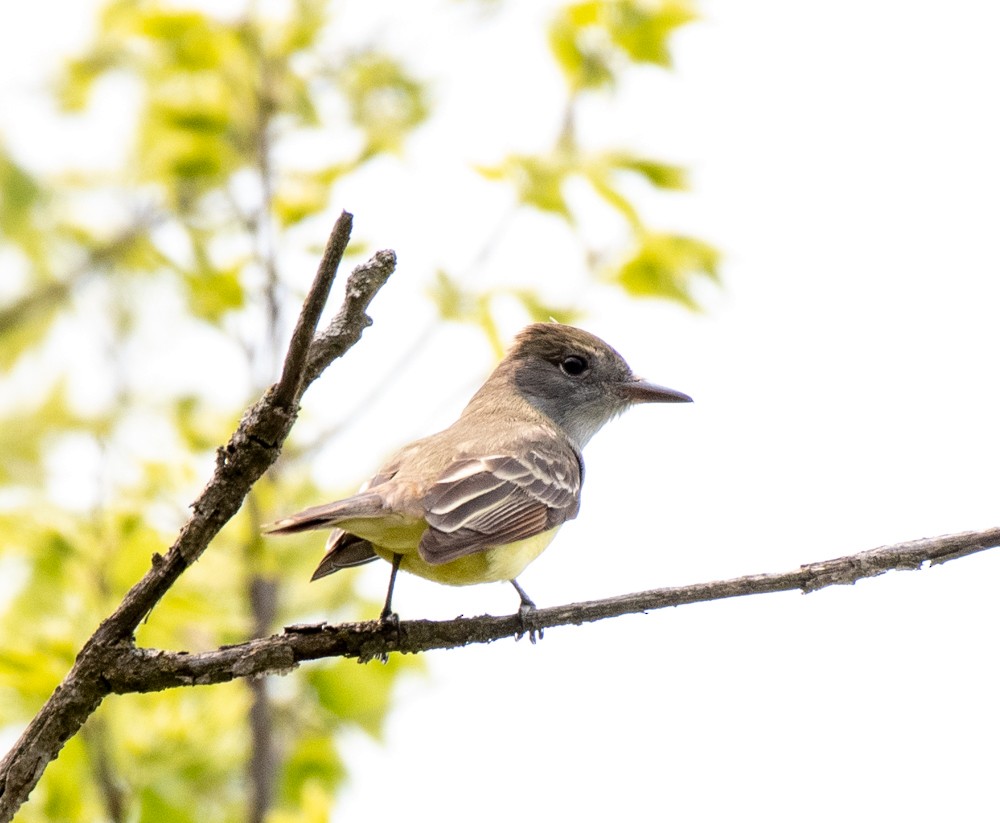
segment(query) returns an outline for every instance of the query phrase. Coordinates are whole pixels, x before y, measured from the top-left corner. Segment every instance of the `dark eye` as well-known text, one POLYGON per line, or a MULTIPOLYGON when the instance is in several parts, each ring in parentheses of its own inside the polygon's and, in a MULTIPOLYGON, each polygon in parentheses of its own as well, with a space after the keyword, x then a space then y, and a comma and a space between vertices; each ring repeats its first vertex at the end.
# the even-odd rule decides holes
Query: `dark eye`
POLYGON ((570 355, 563 359, 560 365, 561 370, 569 376, 574 377, 582 375, 588 368, 587 360, 582 357, 574 355, 570 355))

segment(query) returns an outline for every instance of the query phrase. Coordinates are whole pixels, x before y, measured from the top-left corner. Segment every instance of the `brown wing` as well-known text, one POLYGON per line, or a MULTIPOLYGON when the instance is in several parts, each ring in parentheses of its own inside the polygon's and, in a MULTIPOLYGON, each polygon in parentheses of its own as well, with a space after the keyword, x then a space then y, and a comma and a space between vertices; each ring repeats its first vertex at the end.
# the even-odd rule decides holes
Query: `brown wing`
POLYGON ((555 527, 577 515, 583 471, 581 459, 571 446, 548 442, 527 448, 520 456, 498 455, 456 460, 440 477, 423 500, 429 527, 422 537, 419 547, 420 556, 429 563, 439 564, 489 548, 528 538, 555 527))

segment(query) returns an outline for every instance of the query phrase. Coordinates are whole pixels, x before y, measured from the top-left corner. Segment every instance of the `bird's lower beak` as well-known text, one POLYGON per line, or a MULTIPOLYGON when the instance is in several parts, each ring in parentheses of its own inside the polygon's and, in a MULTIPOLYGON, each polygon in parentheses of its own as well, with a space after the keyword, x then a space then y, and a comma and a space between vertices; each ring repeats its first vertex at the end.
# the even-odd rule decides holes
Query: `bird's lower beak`
POLYGON ((631 403, 655 403, 692 402, 692 398, 684 393, 651 383, 645 380, 638 378, 624 386, 626 396, 631 403))

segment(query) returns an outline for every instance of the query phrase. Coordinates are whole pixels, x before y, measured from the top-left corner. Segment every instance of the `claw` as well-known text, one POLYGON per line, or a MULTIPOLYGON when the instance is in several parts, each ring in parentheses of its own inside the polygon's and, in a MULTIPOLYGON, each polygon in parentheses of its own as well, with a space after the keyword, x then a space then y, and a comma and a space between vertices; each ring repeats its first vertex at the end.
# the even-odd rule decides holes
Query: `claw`
POLYGON ((532 619, 533 613, 537 610, 533 603, 522 603, 518 610, 518 614, 521 625, 521 631, 515 635, 515 640, 519 640, 526 635, 532 645, 536 644, 537 640, 544 638, 544 629, 537 629, 532 626, 532 619))
POLYGON ((532 645, 536 644, 537 640, 544 638, 544 629, 536 629, 533 625, 532 615, 536 610, 535 604, 515 579, 511 579, 511 583, 519 594, 521 602, 518 612, 521 627, 521 631, 515 635, 515 640, 519 640, 526 635, 527 635, 532 645))
MULTIPOLYGON (((400 634, 400 620, 398 614, 390 610, 384 609, 379 618, 379 628, 384 635, 387 631, 392 637, 388 642, 394 645, 398 648, 401 639, 400 634)), ((381 651, 374 657, 384 664, 388 663, 389 657, 388 651, 381 651)))

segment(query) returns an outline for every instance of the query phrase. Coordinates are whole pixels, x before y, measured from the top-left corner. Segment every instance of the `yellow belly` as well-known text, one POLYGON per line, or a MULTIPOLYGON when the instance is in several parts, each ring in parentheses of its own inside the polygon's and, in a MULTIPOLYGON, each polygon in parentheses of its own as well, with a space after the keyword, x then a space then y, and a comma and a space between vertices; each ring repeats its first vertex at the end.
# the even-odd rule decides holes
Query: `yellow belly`
POLYGON ((503 546, 491 548, 438 565, 427 563, 418 554, 415 541, 406 546, 399 545, 387 546, 384 540, 372 547, 380 557, 391 562, 395 553, 403 554, 400 568, 412 574, 437 582, 449 585, 465 585, 512 580, 520 574, 528 564, 538 557, 551 542, 559 528, 557 527, 532 537, 503 546))
POLYGON ((426 521, 396 515, 376 518, 360 518, 338 522, 336 527, 369 541, 380 555, 391 561, 393 553, 407 554, 416 552, 420 540, 427 527, 426 521), (388 557, 380 550, 385 549, 388 553, 388 557))

